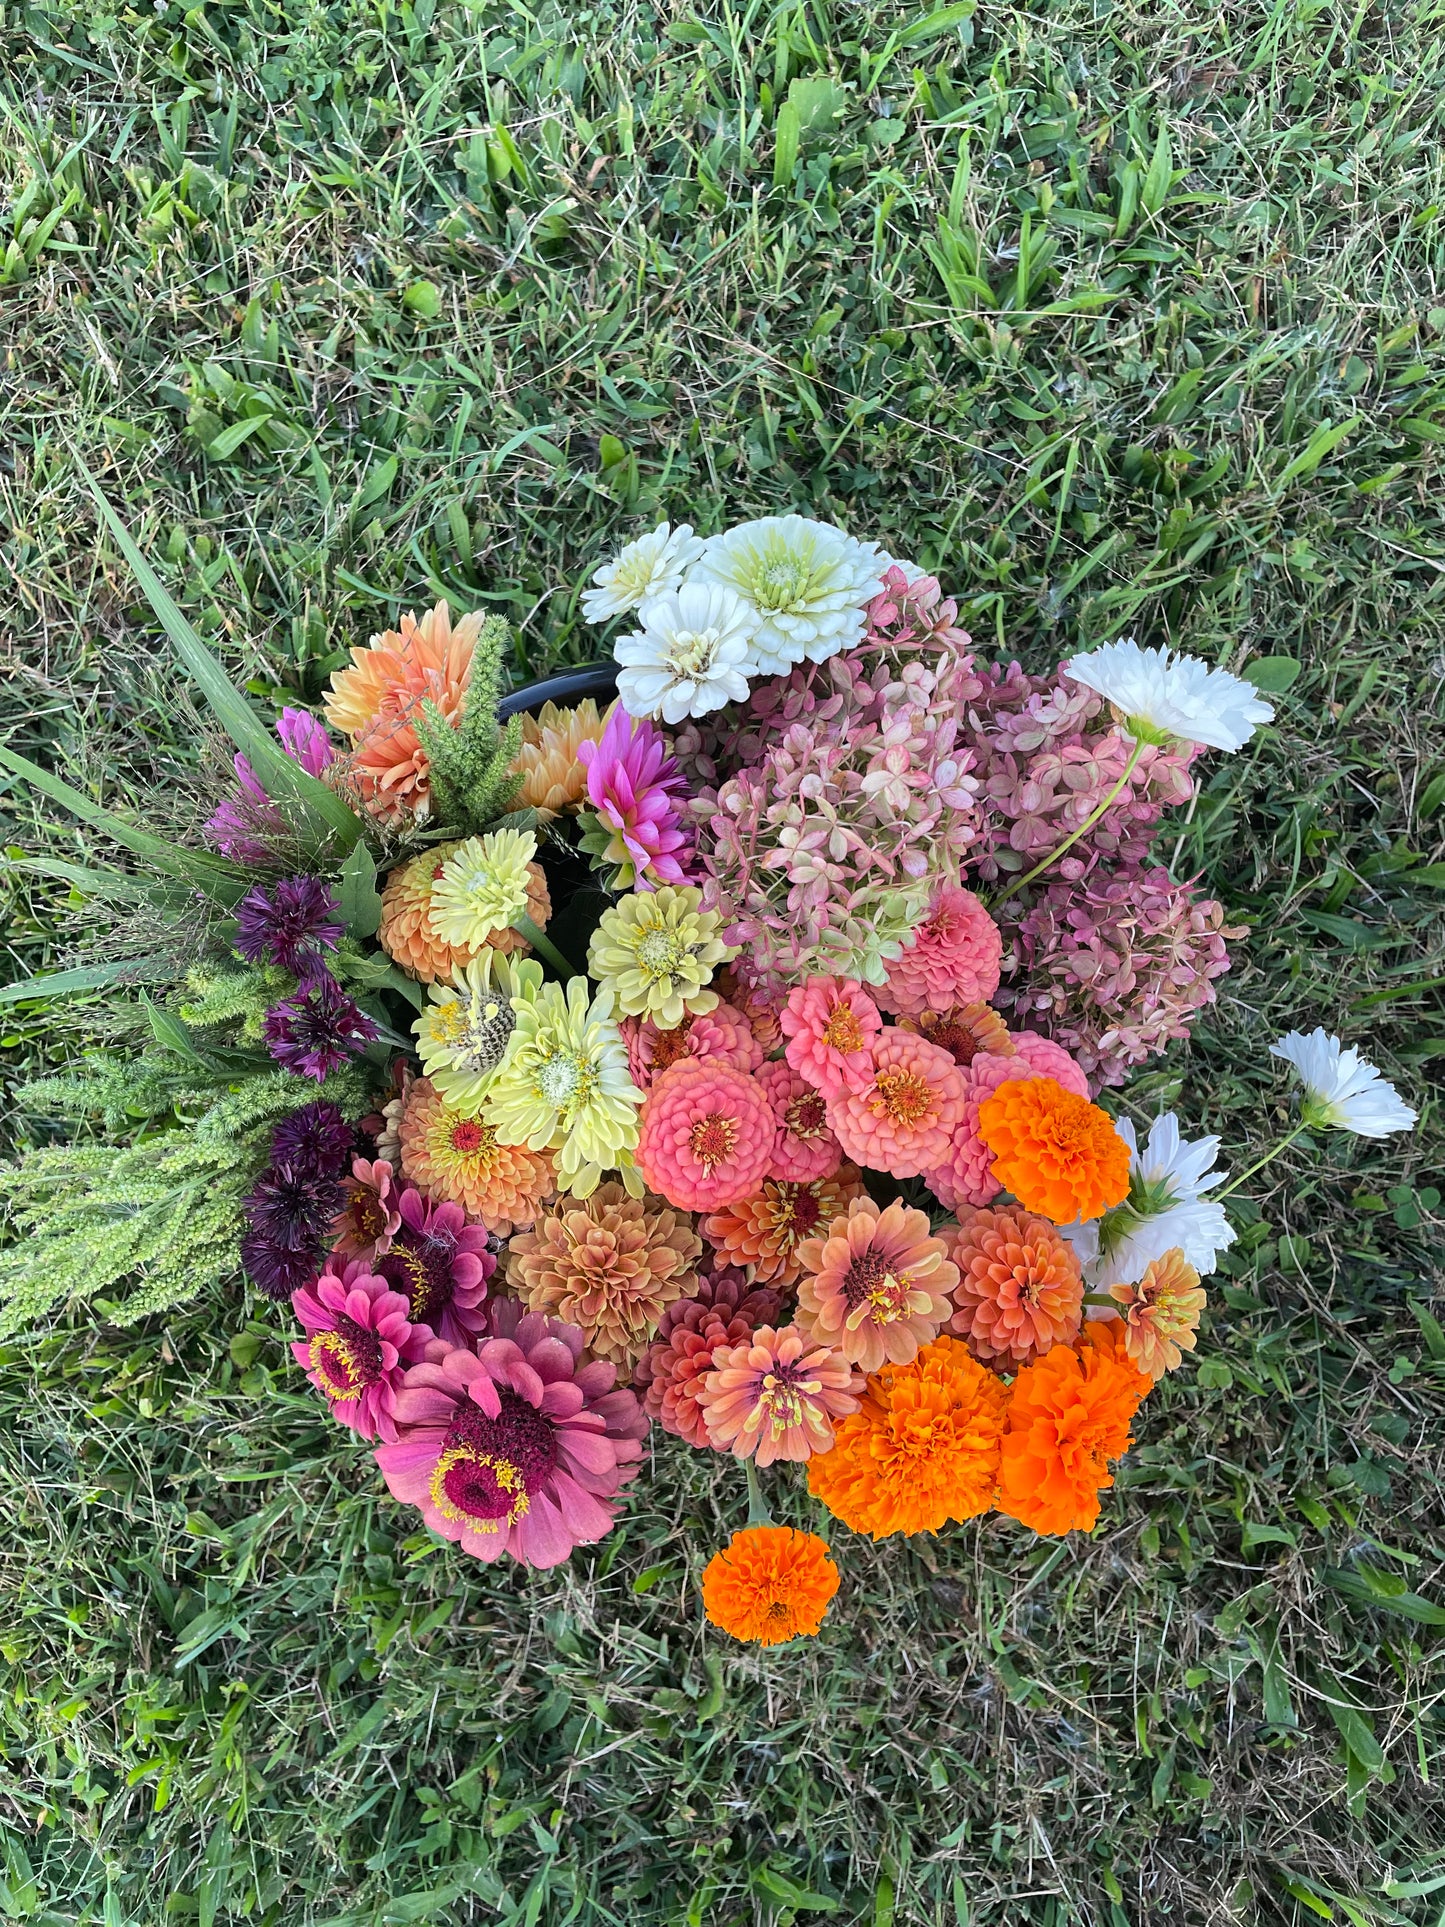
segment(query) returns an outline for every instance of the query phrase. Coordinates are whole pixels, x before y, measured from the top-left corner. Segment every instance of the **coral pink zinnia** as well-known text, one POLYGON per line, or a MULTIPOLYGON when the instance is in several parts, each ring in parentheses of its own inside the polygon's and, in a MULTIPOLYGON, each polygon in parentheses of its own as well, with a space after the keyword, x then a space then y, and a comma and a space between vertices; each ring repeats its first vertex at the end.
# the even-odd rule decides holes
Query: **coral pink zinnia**
POLYGON ((827 1122, 827 1104, 822 1094, 784 1061, 776 1061, 764 1065, 757 1075, 773 1106, 777 1128, 769 1175, 780 1179, 805 1182, 834 1175, 842 1160, 842 1149, 827 1122))
POLYGON ((960 1277, 953 1296, 957 1308, 948 1329, 964 1338, 975 1357, 986 1364, 1000 1361, 1004 1371, 1045 1353, 1056 1343, 1072 1343, 1079 1333, 1083 1315, 1083 1284, 1079 1262, 1072 1248, 1051 1223, 1019 1206, 1001 1206, 969 1213, 944 1237, 960 1277))
POLYGON ((687 1059, 676 1063, 654 1081, 641 1110, 636 1164, 648 1186, 674 1206, 687 1210, 718 1210, 755 1192, 771 1162, 776 1123, 768 1096, 757 1079, 718 1062, 687 1059))
POLYGON ((333 1249, 349 1257, 385 1249, 390 1236, 400 1223, 399 1190, 394 1183, 394 1165, 386 1159, 369 1160, 358 1158, 353 1161, 350 1179, 344 1181, 344 1205, 332 1224, 333 1249))
POLYGON ((805 1336, 795 1324, 778 1329, 763 1325, 744 1344, 717 1347, 699 1397, 710 1444, 739 1458, 754 1456, 759 1467, 781 1460, 800 1461, 831 1449, 834 1442, 833 1420, 855 1412, 864 1382, 840 1351, 805 1336))
POLYGON ((709 1013, 686 1013, 680 1025, 660 1029, 651 1017, 623 1017, 619 1024, 628 1052, 630 1074, 639 1089, 648 1090, 655 1076, 685 1058, 724 1062, 745 1073, 757 1070, 763 1064, 763 1051, 746 1019, 728 1002, 719 1002, 709 1013))
POLYGON ((796 1072, 831 1100, 865 1088, 871 1079, 873 1045, 883 1026, 877 1005, 857 980, 815 975, 791 990, 780 1016, 781 1031, 787 1038, 785 1057, 796 1072))
POLYGON ((815 1342, 833 1345, 866 1373, 875 1373, 886 1363, 908 1364, 938 1333, 954 1311, 949 1297, 959 1277, 943 1240, 931 1234, 927 1215, 895 1201, 882 1209, 866 1195, 851 1202, 847 1216, 835 1219, 822 1236, 806 1241, 798 1252, 804 1275, 798 1289, 797 1324, 815 1342))
POLYGON ((1001 975, 1002 939, 998 928, 978 898, 955 884, 944 884, 936 891, 928 915, 905 942, 901 955, 885 964, 886 982, 875 993, 879 1007, 894 1014, 917 1016, 927 1009, 942 1013, 957 1006, 986 1001, 997 991, 1001 975))
POLYGON ((304 1341, 292 1341, 292 1353, 314 1386, 324 1393, 337 1420, 367 1439, 395 1440, 395 1399, 407 1364, 419 1359, 432 1334, 426 1325, 411 1323, 406 1298, 396 1292, 364 1262, 352 1262, 341 1272, 330 1270, 292 1294, 292 1305, 307 1335, 304 1341))
POLYGON ((828 1105, 828 1120, 846 1155, 862 1166, 900 1177, 914 1176, 942 1164, 965 1111, 965 1081, 951 1054, 913 1033, 890 1027, 875 1043, 869 1083, 859 1092, 848 1092, 828 1105))
POLYGON ((614 1522, 617 1493, 636 1475, 647 1423, 632 1392, 615 1390, 616 1367, 607 1361, 583 1361, 583 1336, 577 1328, 498 1302, 494 1332, 476 1353, 434 1344, 425 1360, 410 1367, 396 1398, 397 1441, 378 1448, 375 1455, 394 1497, 420 1509, 427 1526, 487 1563, 508 1553, 528 1567, 550 1568, 564 1562, 576 1546, 603 1538, 614 1522))
POLYGON ((717 1347, 744 1344, 755 1330, 777 1318, 781 1301, 776 1290, 750 1287, 740 1271, 727 1266, 700 1281, 693 1299, 676 1302, 664 1312, 656 1339, 638 1363, 633 1376, 634 1387, 644 1395, 646 1415, 659 1421, 664 1430, 701 1449, 709 1445, 700 1396, 717 1347))
POLYGON ((922 1174, 930 1190, 947 1210, 986 1206, 1002 1188, 992 1169, 994 1154, 984 1142, 979 1130, 979 1106, 1006 1082, 1032 1076, 1049 1076, 1078 1096, 1090 1095, 1083 1071, 1061 1047, 1033 1032, 1009 1033, 1014 1056, 988 1051, 978 1053, 963 1074, 965 1099, 962 1117, 945 1157, 922 1174))
POLYGON ((686 789, 685 781, 660 732, 649 721, 631 718, 618 701, 612 709, 600 740, 582 739, 577 746, 577 760, 585 767, 588 807, 582 811, 583 848, 614 870, 616 885, 646 891, 663 884, 685 885, 689 880, 685 866, 690 845, 673 795, 686 789))

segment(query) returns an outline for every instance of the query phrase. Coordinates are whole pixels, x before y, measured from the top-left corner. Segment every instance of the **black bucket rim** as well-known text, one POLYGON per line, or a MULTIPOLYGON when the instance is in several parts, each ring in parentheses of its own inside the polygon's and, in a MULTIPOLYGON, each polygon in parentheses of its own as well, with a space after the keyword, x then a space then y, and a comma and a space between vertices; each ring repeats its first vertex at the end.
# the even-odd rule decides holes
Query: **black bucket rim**
POLYGON ((618 671, 616 662, 595 662, 560 672, 509 692, 498 704, 498 718, 504 721, 514 715, 534 711, 549 701, 564 706, 590 698, 609 701, 617 695, 618 671))

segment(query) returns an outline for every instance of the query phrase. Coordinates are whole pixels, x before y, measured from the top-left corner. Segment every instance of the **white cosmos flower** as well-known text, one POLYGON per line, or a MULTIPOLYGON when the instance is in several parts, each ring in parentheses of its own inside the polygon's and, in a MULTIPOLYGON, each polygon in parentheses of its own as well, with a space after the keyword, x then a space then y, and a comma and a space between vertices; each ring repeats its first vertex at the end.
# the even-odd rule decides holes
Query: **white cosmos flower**
POLYGON ((733 590, 755 613, 757 625, 753 640, 750 674, 779 675, 804 659, 819 663, 861 641, 865 628, 864 606, 880 592, 886 559, 874 543, 862 543, 830 525, 793 514, 748 521, 708 540, 692 577, 719 583, 733 590))
POLYGON ((1130 1149, 1130 1190, 1128 1199, 1096 1221, 1068 1227, 1066 1234, 1085 1269, 1091 1290, 1115 1283, 1130 1285, 1142 1279, 1149 1265, 1176 1247, 1202 1277, 1216 1270, 1218 1252, 1228 1248, 1237 1237, 1221 1205, 1203 1196, 1225 1176, 1214 1168, 1220 1141, 1214 1136, 1191 1140, 1182 1137, 1177 1117, 1171 1113, 1154 1118, 1145 1147, 1140 1150, 1132 1119, 1118 1119, 1114 1125, 1130 1149))
POLYGON ((598 569, 592 578, 594 586, 583 593, 581 606, 584 619, 598 624, 633 611, 651 596, 677 590, 690 566, 702 552, 704 543, 686 523, 673 529, 666 520, 654 530, 628 543, 614 559, 598 569))
POLYGON ((1338 1038, 1317 1027, 1310 1035, 1293 1031, 1270 1047, 1271 1054, 1292 1065, 1305 1089, 1302 1117, 1311 1127, 1341 1129, 1370 1138, 1380 1138, 1395 1132, 1412 1130, 1418 1114, 1403 1102, 1393 1086, 1353 1048, 1343 1050, 1338 1038))
POLYGON ((1168 648, 1142 648, 1131 638, 1124 638, 1074 658, 1062 666, 1064 675, 1104 696, 1125 717, 1125 730, 1137 740, 1157 743, 1174 737, 1224 751, 1238 751, 1248 741, 1256 725, 1271 721, 1274 711, 1247 682, 1190 656, 1171 652, 1168 648))
POLYGON ((732 591, 711 582, 688 581, 677 590, 647 599, 637 612, 642 628, 617 638, 613 651, 620 668, 617 687, 625 713, 640 718, 660 717, 672 725, 689 716, 700 716, 747 697, 749 652, 756 617, 732 591))

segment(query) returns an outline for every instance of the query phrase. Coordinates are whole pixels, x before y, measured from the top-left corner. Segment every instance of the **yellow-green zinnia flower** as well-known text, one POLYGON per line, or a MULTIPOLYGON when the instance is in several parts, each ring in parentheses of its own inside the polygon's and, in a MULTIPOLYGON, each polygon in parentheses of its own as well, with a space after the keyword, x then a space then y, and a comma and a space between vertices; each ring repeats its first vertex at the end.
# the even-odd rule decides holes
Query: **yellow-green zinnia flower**
POLYGON ((486 946, 470 964, 453 971, 450 983, 437 981, 429 987, 430 1004, 413 1025, 423 1069, 447 1104, 471 1116, 478 1109, 502 1060, 516 1024, 512 999, 534 995, 544 981, 541 966, 531 959, 504 955, 486 946))
POLYGON ((707 987, 716 966, 737 954, 717 935, 721 922, 719 913, 701 910, 701 891, 692 887, 665 886, 655 890, 630 894, 604 913, 589 946, 588 970, 601 986, 599 1004, 625 1015, 651 1017, 660 1028, 675 1028, 687 1014, 699 1015, 714 1009, 720 999, 707 987))
POLYGON ((434 931, 451 947, 473 949, 481 947, 494 932, 514 926, 518 918, 528 913, 529 867, 536 855, 536 836, 529 832, 501 830, 463 840, 446 860, 431 891, 429 915, 434 931))

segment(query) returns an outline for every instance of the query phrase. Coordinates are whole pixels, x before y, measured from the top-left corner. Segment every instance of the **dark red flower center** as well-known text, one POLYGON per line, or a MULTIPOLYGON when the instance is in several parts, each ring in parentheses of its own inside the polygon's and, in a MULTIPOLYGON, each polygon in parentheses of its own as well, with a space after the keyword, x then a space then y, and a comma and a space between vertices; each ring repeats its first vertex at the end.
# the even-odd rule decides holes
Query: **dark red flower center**
POLYGON ((476 1531, 497 1531, 503 1521, 514 1525, 529 1509, 532 1497, 549 1481, 557 1460, 555 1433, 549 1421, 515 1392, 500 1388, 501 1413, 493 1420, 471 1403, 462 1406, 447 1436, 431 1481, 431 1497, 438 1510, 450 1520, 466 1520, 476 1531))
POLYGON ((363 1243, 375 1243, 385 1232, 387 1215, 378 1193, 370 1187, 357 1182, 351 1187, 347 1208, 348 1223, 356 1241, 363 1243))
POLYGON ((784 1122, 786 1131, 799 1138, 809 1140, 822 1136, 827 1130, 825 1102, 820 1092, 808 1090, 792 1100, 785 1110, 784 1122))
POLYGON ((958 1065, 964 1067, 971 1065, 980 1047, 972 1032, 961 1024, 944 1022, 926 1031, 928 1040, 951 1054, 958 1065))
POLYGON ((450 1134, 450 1143, 453 1149, 465 1155, 474 1153, 484 1146, 487 1134, 486 1129, 480 1122, 473 1120, 462 1120, 455 1125, 450 1134))
POLYGON ((911 1282, 907 1272, 897 1270, 888 1255, 876 1246, 871 1246, 854 1257, 843 1280, 843 1296, 850 1312, 866 1301, 870 1309, 872 1322, 890 1323, 906 1309, 911 1282))
POLYGON ((693 1018, 688 1014, 677 1027, 657 1032, 651 1043, 651 1067, 655 1072, 659 1072, 684 1059, 693 1055, 690 1039, 693 1018))
POLYGON ((446 1242, 418 1235, 403 1227, 393 1238, 390 1250, 374 1262, 374 1269, 387 1283, 407 1297, 412 1322, 427 1323, 450 1303, 454 1294, 452 1263, 455 1248, 446 1242))
POLYGON ((694 1159, 709 1171, 730 1156, 737 1139, 739 1127, 737 1118, 717 1111, 698 1118, 692 1125, 689 1136, 689 1148, 694 1159))
POLYGON ((779 1182, 778 1187, 778 1223, 785 1226, 796 1239, 804 1236, 816 1226, 821 1215, 821 1206, 813 1190, 804 1183, 779 1182))
POLYGON ((326 1396, 334 1401, 352 1402, 383 1376, 382 1341, 377 1333, 362 1326, 345 1314, 337 1312, 335 1329, 319 1332, 313 1337, 310 1348, 310 1364, 326 1396))

